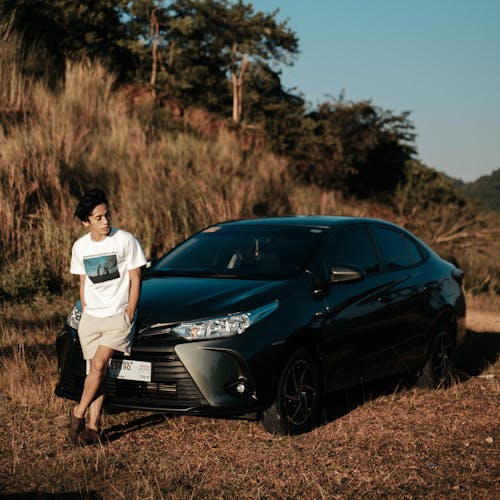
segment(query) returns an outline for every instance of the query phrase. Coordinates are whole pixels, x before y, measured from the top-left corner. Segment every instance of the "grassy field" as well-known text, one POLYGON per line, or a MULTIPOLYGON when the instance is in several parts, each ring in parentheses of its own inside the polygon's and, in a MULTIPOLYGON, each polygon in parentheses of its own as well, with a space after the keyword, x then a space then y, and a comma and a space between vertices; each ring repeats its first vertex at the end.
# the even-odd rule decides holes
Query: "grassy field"
POLYGON ((104 428, 109 441, 102 445, 81 449, 69 443, 67 437, 68 411, 72 403, 53 396, 57 374, 53 340, 73 300, 69 297, 50 304, 45 299, 29 305, 3 306, 0 317, 1 360, 0 371, 0 495, 18 498, 63 498, 67 496, 90 498, 337 498, 360 497, 437 498, 494 498, 498 491, 500 456, 498 442, 498 414, 500 362, 496 360, 500 347, 500 327, 484 331, 477 322, 470 324, 465 343, 458 355, 464 381, 446 390, 431 391, 402 386, 395 380, 333 394, 325 401, 324 423, 312 432, 296 437, 271 436, 255 421, 178 416, 172 417, 144 412, 126 412, 104 416, 104 428))

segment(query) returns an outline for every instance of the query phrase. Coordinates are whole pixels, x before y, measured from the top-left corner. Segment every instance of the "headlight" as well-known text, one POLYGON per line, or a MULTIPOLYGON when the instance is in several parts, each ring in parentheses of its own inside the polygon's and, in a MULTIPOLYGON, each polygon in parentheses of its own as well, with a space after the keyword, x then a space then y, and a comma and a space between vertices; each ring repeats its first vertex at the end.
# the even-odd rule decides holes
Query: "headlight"
POLYGON ((170 331, 188 340, 206 339, 231 336, 242 333, 251 326, 271 313, 278 308, 278 300, 267 305, 247 312, 231 314, 224 316, 189 322, 184 322, 172 327, 170 331))
POLYGON ((79 323, 81 318, 81 311, 78 306, 76 304, 68 316, 66 322, 68 325, 76 330, 78 330, 79 323))

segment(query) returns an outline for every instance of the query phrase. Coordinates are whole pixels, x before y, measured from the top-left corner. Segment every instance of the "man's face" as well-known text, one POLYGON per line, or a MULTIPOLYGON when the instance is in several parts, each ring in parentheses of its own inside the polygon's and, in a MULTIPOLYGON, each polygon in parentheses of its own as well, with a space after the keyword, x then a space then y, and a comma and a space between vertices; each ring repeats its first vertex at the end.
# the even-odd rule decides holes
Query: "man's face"
POLYGON ((97 205, 92 212, 87 221, 83 222, 84 225, 90 232, 92 240, 96 241, 100 241, 109 235, 111 228, 110 219, 111 217, 108 205, 104 203, 103 204, 97 205))

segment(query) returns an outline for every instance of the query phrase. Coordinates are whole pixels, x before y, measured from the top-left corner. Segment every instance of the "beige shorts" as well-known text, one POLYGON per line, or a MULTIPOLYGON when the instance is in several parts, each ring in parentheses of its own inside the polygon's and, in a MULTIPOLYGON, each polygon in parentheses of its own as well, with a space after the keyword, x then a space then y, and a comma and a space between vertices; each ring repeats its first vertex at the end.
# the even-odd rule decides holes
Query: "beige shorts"
POLYGON ((78 332, 84 359, 92 359, 96 351, 99 346, 105 346, 124 353, 126 355, 130 354, 132 342, 132 331, 131 324, 128 317, 125 312, 102 318, 93 316, 83 312, 79 323, 78 332))

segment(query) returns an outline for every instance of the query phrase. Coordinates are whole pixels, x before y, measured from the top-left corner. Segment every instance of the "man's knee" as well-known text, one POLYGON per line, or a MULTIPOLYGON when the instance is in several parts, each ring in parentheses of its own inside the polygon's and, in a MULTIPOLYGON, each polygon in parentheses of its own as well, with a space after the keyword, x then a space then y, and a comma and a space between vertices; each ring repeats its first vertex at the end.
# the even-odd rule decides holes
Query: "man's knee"
POLYGON ((106 372, 108 363, 112 356, 113 350, 107 347, 103 346, 99 346, 94 356, 90 362, 91 371, 93 371, 97 374, 104 375, 106 372))
POLYGON ((103 376, 106 372, 107 365, 107 361, 100 359, 95 359, 95 358, 91 360, 90 365, 90 371, 93 372, 98 375, 103 376))

